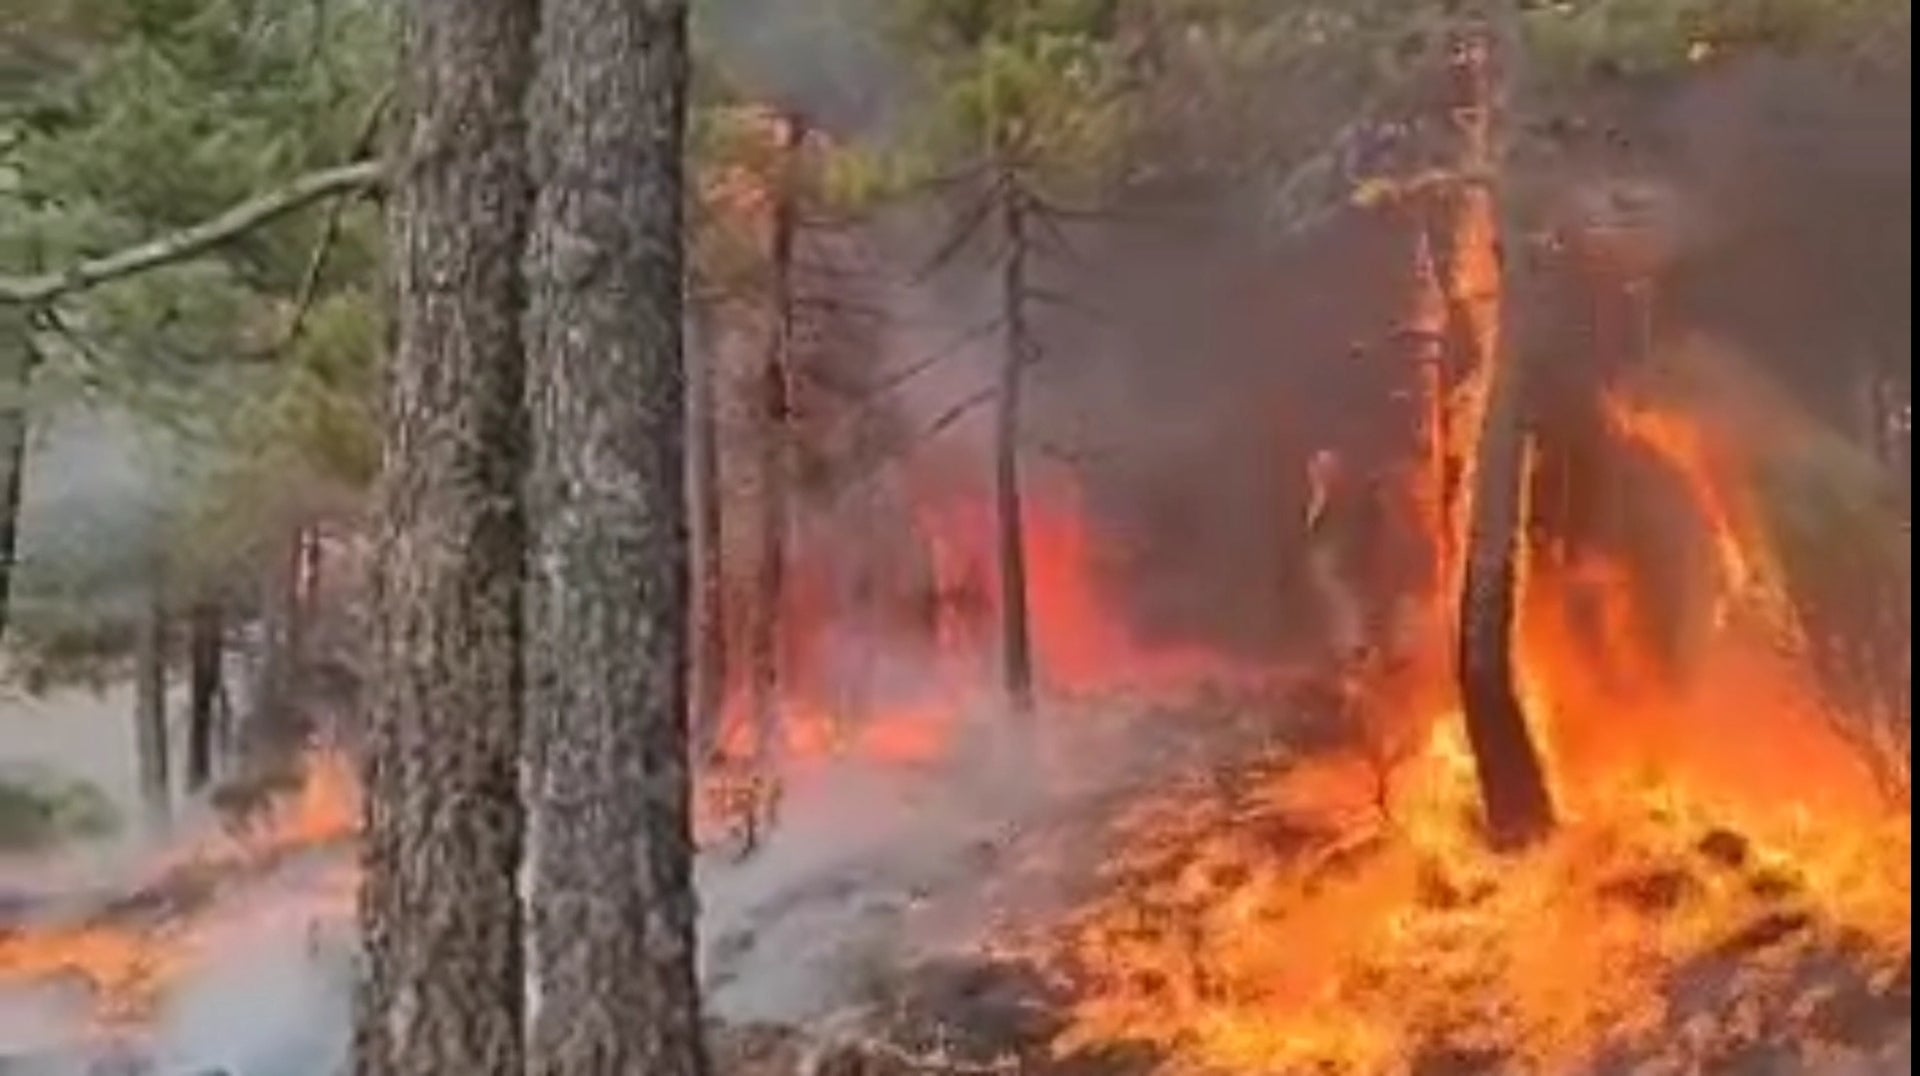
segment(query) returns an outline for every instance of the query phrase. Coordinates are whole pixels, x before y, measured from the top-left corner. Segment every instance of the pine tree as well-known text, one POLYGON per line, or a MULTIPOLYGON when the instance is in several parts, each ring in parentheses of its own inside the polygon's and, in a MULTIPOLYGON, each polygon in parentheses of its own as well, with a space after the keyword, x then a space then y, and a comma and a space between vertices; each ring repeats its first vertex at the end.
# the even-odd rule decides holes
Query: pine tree
POLYGON ((687 10, 682 0, 550 0, 545 7, 531 111, 536 205, 527 249, 529 390, 533 452, 528 505, 532 530, 527 647, 530 820, 531 970, 538 995, 526 1063, 538 1076, 598 1076, 611 1072, 698 1076, 706 1071, 695 971, 686 679, 689 650, 684 368, 682 355, 684 135, 688 76, 687 10))
POLYGON ((412 1076, 432 1072, 522 1074, 525 985, 521 904, 522 592, 526 547, 521 497, 526 454, 521 259, 530 210, 522 105, 532 77, 536 10, 531 0, 415 0, 406 10, 399 101, 403 123, 389 205, 397 330, 387 381, 384 471, 380 491, 375 689, 364 771, 363 871, 360 920, 367 963, 356 1018, 355 1070, 363 1076, 412 1076))

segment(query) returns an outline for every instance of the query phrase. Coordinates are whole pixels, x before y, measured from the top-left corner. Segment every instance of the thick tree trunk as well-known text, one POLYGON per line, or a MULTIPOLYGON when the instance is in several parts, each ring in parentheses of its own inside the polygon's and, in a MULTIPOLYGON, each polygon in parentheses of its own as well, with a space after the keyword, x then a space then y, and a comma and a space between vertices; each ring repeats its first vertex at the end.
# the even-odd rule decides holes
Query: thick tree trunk
POLYGON ((1025 197, 1013 175, 1004 175, 999 179, 1003 232, 1008 248, 1003 270, 1002 297, 1006 333, 997 390, 994 443, 997 552, 999 564, 1003 677, 1009 705, 1017 715, 1030 713, 1033 704, 1034 680, 1019 464, 1021 401, 1025 367, 1032 359, 1034 347, 1026 317, 1028 236, 1025 197))
POLYGON ((762 408, 760 431, 761 528, 754 616, 748 659, 756 747, 763 766, 772 765, 780 742, 781 658, 787 588, 787 558, 789 541, 793 424, 792 341, 795 317, 792 262, 797 222, 796 158, 807 132, 797 117, 784 119, 781 170, 775 184, 769 244, 771 328, 761 372, 762 408))
POLYGON ((189 614, 189 700, 185 765, 186 790, 191 794, 206 787, 212 776, 216 721, 223 683, 223 648, 224 617, 220 601, 215 598, 203 598, 194 604, 189 614))
POLYGON ((170 814, 170 778, 168 732, 165 700, 168 621, 163 597, 156 584, 140 624, 136 651, 135 734, 141 796, 149 824, 164 829, 170 814))
POLYGON ((707 758, 719 745, 726 700, 728 669, 728 629, 725 605, 724 543, 725 528, 719 454, 716 379, 720 350, 711 332, 701 332, 696 345, 687 349, 689 488, 693 556, 695 560, 695 651, 692 661, 690 717, 700 758, 707 758))
POLYGON ((528 606, 531 957, 536 996, 527 1070, 533 1076, 697 1076, 705 1071, 696 983, 687 736, 688 572, 682 359, 683 155, 688 65, 685 0, 548 0, 540 40, 540 68, 531 109, 537 196, 528 256, 530 393, 535 468, 528 489, 534 544, 528 606))
POLYGON ((426 1073, 523 1076, 525 987, 519 892, 524 828, 519 798, 522 594, 526 546, 520 496, 525 467, 520 264, 530 203, 524 146, 524 99, 531 72, 537 6, 530 0, 412 0, 406 7, 400 69, 405 126, 388 206, 397 306, 396 342, 386 385, 384 469, 379 496, 375 676, 363 775, 365 808, 360 923, 366 960, 356 1010, 355 1070, 361 1076, 419 1076, 426 1073))
POLYGON ((38 357, 28 338, 30 329, 24 309, 0 307, 0 639, 4 639, 11 623, 11 601, 18 549, 18 524, 30 430, 30 416, 27 398, 38 357))
POLYGON ((1524 846, 1552 829, 1553 813, 1542 767, 1517 690, 1513 658, 1517 618, 1517 563, 1525 500, 1525 398, 1519 350, 1511 339, 1508 278, 1513 268, 1501 247, 1500 220, 1492 184, 1499 163, 1492 136, 1498 99, 1493 86, 1493 33, 1483 25, 1462 29, 1451 46, 1452 109, 1460 141, 1459 170, 1465 178, 1454 195, 1455 222, 1450 293, 1460 328, 1457 339, 1471 350, 1464 365, 1478 378, 1483 395, 1478 435, 1468 470, 1469 500, 1459 597, 1457 679, 1491 842, 1500 847, 1524 846))

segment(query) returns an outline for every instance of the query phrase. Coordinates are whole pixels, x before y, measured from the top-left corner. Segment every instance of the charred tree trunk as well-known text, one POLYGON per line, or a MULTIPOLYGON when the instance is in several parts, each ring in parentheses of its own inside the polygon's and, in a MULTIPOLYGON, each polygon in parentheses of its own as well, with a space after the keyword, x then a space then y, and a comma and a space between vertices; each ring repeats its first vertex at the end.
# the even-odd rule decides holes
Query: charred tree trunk
POLYGON ((216 725, 223 683, 224 617, 220 600, 211 597, 198 600, 189 611, 189 698, 185 764, 186 789, 190 793, 198 792, 208 784, 212 776, 216 725))
POLYGON ((1520 352, 1511 338, 1510 279, 1515 266, 1502 248, 1500 218, 1493 186, 1499 163, 1493 135, 1499 96, 1495 91, 1492 28, 1478 24, 1461 29, 1450 47, 1451 108, 1459 139, 1460 182, 1453 196, 1455 220, 1451 301, 1457 304, 1461 343, 1471 349, 1464 366, 1479 378, 1483 399, 1477 440, 1469 472, 1471 483, 1459 599, 1457 679, 1491 842, 1503 848, 1532 843, 1553 827, 1553 813, 1542 766, 1517 689, 1513 655, 1517 618, 1517 563, 1525 500, 1525 401, 1520 352))
POLYGON ((539 1002, 531 1025, 527 1072, 535 1076, 698 1076, 706 1071, 696 987, 687 716, 688 584, 683 358, 683 155, 688 73, 687 9, 684 0, 551 0, 545 5, 532 107, 537 202, 528 247, 530 404, 534 452, 528 495, 534 537, 528 612, 531 968, 539 1002))
POLYGON ((807 131, 796 117, 784 119, 781 172, 775 183, 769 245, 771 328, 761 372, 762 407, 760 436, 761 526, 756 603, 748 659, 756 747, 764 767, 780 744, 779 714, 790 512, 793 421, 792 339, 795 319, 792 263, 797 222, 796 158, 807 131))
POLYGON ((1025 366, 1031 361, 1035 350, 1026 315, 1029 246, 1027 204, 1016 177, 1009 172, 999 177, 1002 223, 1007 248, 1001 284, 1005 331, 1004 350, 998 380, 994 438, 996 530, 999 567, 1003 677, 1009 704, 1016 714, 1028 714, 1033 706, 1034 680, 1019 462, 1022 392, 1025 366))
POLYGON ((530 201, 525 156, 523 104, 530 77, 537 13, 531 0, 412 0, 405 6, 401 63, 403 132, 387 207, 397 305, 396 339, 386 384, 383 473, 379 495, 375 675, 365 754, 360 925, 366 960, 356 1003, 355 1071, 360 1076, 418 1076, 423 1073, 524 1076, 524 983, 519 876, 524 842, 520 800, 522 587, 526 546, 520 498, 525 466, 522 259, 530 201))
POLYGON ((720 350, 711 332, 700 332, 695 346, 687 348, 689 489, 692 546, 695 563, 695 648, 691 666, 690 716, 699 758, 707 758, 717 749, 722 729, 728 677, 728 630, 725 605, 724 544, 725 537, 718 437, 716 376, 720 350))
POLYGON ((1418 441, 1421 457, 1416 496, 1421 525, 1433 544, 1430 554, 1433 575, 1425 581, 1429 613, 1445 605, 1446 583, 1455 577, 1456 551, 1449 461, 1452 437, 1448 417, 1447 306, 1436 263, 1428 213, 1416 212, 1413 230, 1413 288, 1406 330, 1408 353, 1418 388, 1418 441))
POLYGON ((164 829, 170 813, 170 786, 168 730, 165 700, 168 621, 162 592, 155 583, 139 626, 135 673, 135 734, 141 796, 149 824, 164 829))
POLYGON ((18 552, 18 525, 30 431, 30 415, 27 398, 39 356, 28 336, 32 329, 24 312, 17 308, 0 309, 0 387, 0 445, 0 640, 4 639, 11 623, 11 599, 18 552))

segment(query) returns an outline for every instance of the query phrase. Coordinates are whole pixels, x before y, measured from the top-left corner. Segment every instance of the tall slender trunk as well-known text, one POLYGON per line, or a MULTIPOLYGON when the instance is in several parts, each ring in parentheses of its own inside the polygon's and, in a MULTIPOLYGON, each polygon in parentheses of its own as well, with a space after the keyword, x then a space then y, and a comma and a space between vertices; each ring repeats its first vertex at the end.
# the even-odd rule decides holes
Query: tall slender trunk
POLYGON ((252 697, 241 739, 242 747, 253 757, 288 740, 295 717, 296 682, 305 657, 305 622, 300 582, 304 556, 303 529, 296 526, 286 533, 266 584, 263 606, 264 651, 254 677, 252 697))
POLYGON ((405 5, 400 71, 403 128, 388 205, 396 304, 395 344, 387 375, 379 511, 373 692, 365 749, 360 925, 366 962, 356 1001, 355 1072, 360 1076, 460 1073, 464 1076, 524 1076, 525 982, 518 878, 524 845, 520 799, 522 590, 526 547, 520 497, 525 467, 522 253, 530 204, 522 115, 538 15, 533 0, 411 0, 405 5))
MULTIPOLYGON (((1517 848, 1550 831, 1554 816, 1542 766, 1518 692, 1513 658, 1517 619, 1517 565, 1527 482, 1525 394, 1521 352, 1512 339, 1513 312, 1508 291, 1514 264, 1501 248, 1501 225, 1494 187, 1499 161, 1494 142, 1495 113, 1501 104, 1495 85, 1494 28, 1478 23, 1460 29, 1451 45, 1452 110, 1460 143, 1451 298, 1459 307, 1462 342, 1472 349, 1467 366, 1479 380, 1484 397, 1472 464, 1459 607, 1457 677, 1469 742, 1475 761, 1489 838, 1496 846, 1517 848)), ((1497 62, 1510 65, 1514 57, 1503 54, 1497 62)))
MULTIPOLYGON (((695 346, 687 348, 689 488, 695 583, 695 649, 692 665, 690 713, 698 756, 704 759, 717 748, 721 731, 728 679, 728 629, 725 606, 724 545, 725 540, 718 435, 716 377, 720 348, 709 327, 697 334, 695 346)), ((695 327, 706 326, 706 319, 695 310, 695 327)))
POLYGON ((1428 212, 1415 212, 1413 286, 1407 328, 1409 355, 1419 389, 1418 444, 1421 457, 1416 495, 1420 522, 1431 544, 1432 577, 1426 581, 1430 609, 1446 606, 1447 583, 1455 577, 1456 542, 1450 521, 1453 515, 1450 457, 1451 433, 1448 414, 1447 313, 1445 294, 1438 277, 1428 212))
POLYGON ((791 346, 795 318, 792 263, 797 220, 797 156, 807 130, 797 117, 783 119, 781 172, 775 179, 769 243, 771 328, 761 372, 760 474, 762 505, 756 598, 748 660, 756 744, 764 765, 771 765, 780 741, 781 658, 787 583, 793 431, 793 379, 791 346))
POLYGON ((155 582, 139 627, 136 657, 135 733, 141 795, 149 824, 163 829, 170 816, 170 779, 168 731, 165 699, 168 620, 162 592, 155 582))
POLYGON ((16 307, 0 307, 0 639, 4 639, 11 624, 11 601, 18 549, 18 524, 30 431, 30 415, 27 398, 39 355, 27 337, 31 329, 24 310, 16 307))
POLYGON ((306 632, 320 606, 325 564, 325 548, 321 525, 316 522, 301 528, 298 543, 298 564, 296 577, 295 607, 299 614, 295 622, 301 634, 300 639, 303 645, 306 632))
POLYGON ((1022 392, 1025 366, 1032 360, 1034 347, 1026 317, 1028 240, 1025 196, 1015 177, 1008 171, 998 177, 1004 238, 1008 246, 1002 279, 1002 298, 1005 327, 1004 351, 998 381, 994 439, 996 530, 999 565, 1003 677, 1009 704, 1016 714, 1028 714, 1033 706, 1034 680, 1019 464, 1022 392))
POLYGON ((701 1076, 706 1070, 695 969, 687 716, 688 564, 683 357, 683 159, 689 59, 686 0, 550 0, 545 7, 531 112, 537 194, 527 256, 529 389, 534 451, 528 494, 533 533, 527 631, 530 788, 530 951, 536 998, 526 1071, 533 1076, 701 1076))
POLYGON ((194 603, 189 613, 189 699, 185 765, 186 790, 191 794, 206 787, 212 777, 216 724, 223 679, 224 648, 223 644, 224 618, 222 606, 218 598, 204 597, 194 603))

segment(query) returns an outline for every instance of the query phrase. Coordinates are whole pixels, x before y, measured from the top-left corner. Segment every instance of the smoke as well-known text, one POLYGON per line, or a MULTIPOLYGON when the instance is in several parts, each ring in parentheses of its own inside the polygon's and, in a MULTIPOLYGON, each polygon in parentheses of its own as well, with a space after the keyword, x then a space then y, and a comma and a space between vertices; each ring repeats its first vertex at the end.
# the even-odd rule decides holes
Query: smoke
POLYGON ((1667 325, 1709 331, 1746 351, 1831 424, 1849 429, 1859 416, 1850 412, 1852 380, 1834 373, 1879 367, 1903 372, 1910 366, 1911 78, 1908 70, 1863 70, 1812 57, 1759 56, 1728 63, 1645 109, 1637 132, 1647 148, 1655 175, 1679 210, 1666 231, 1680 238, 1662 283, 1667 325))
MULTIPOLYGON (((935 767, 917 768, 845 759, 792 773, 779 826, 752 858, 737 862, 728 848, 705 853, 697 865, 706 1003, 709 1015, 728 1022, 767 1021, 809 1026, 870 1003, 900 969, 976 946, 998 918, 1043 914, 1057 897, 1051 864, 1018 862, 1023 837, 1084 810, 1087 799, 1166 762, 1165 749, 1130 732, 1135 715, 1108 709, 1100 714, 1048 712, 1036 716, 1072 733, 1049 738, 1056 755, 1038 760, 1025 740, 1007 733, 1005 715, 980 712, 967 724, 981 731, 935 767)), ((187 972, 166 992, 151 1025, 134 1038, 105 1047, 88 1031, 92 1004, 78 985, 0 987, 0 1060, 26 1076, 91 1076, 112 1057, 137 1059, 162 1076, 220 1071, 248 1076, 332 1076, 341 1071, 349 1044, 355 954, 350 905, 343 897, 350 860, 338 854, 305 857, 239 887, 167 938, 193 937, 187 972)))
POLYGON ((696 39, 721 79, 735 84, 747 98, 802 113, 814 125, 841 137, 880 136, 903 118, 914 103, 916 86, 906 65, 884 39, 896 6, 883 0, 811 0, 806 4, 775 0, 732 0, 697 6, 696 39))

